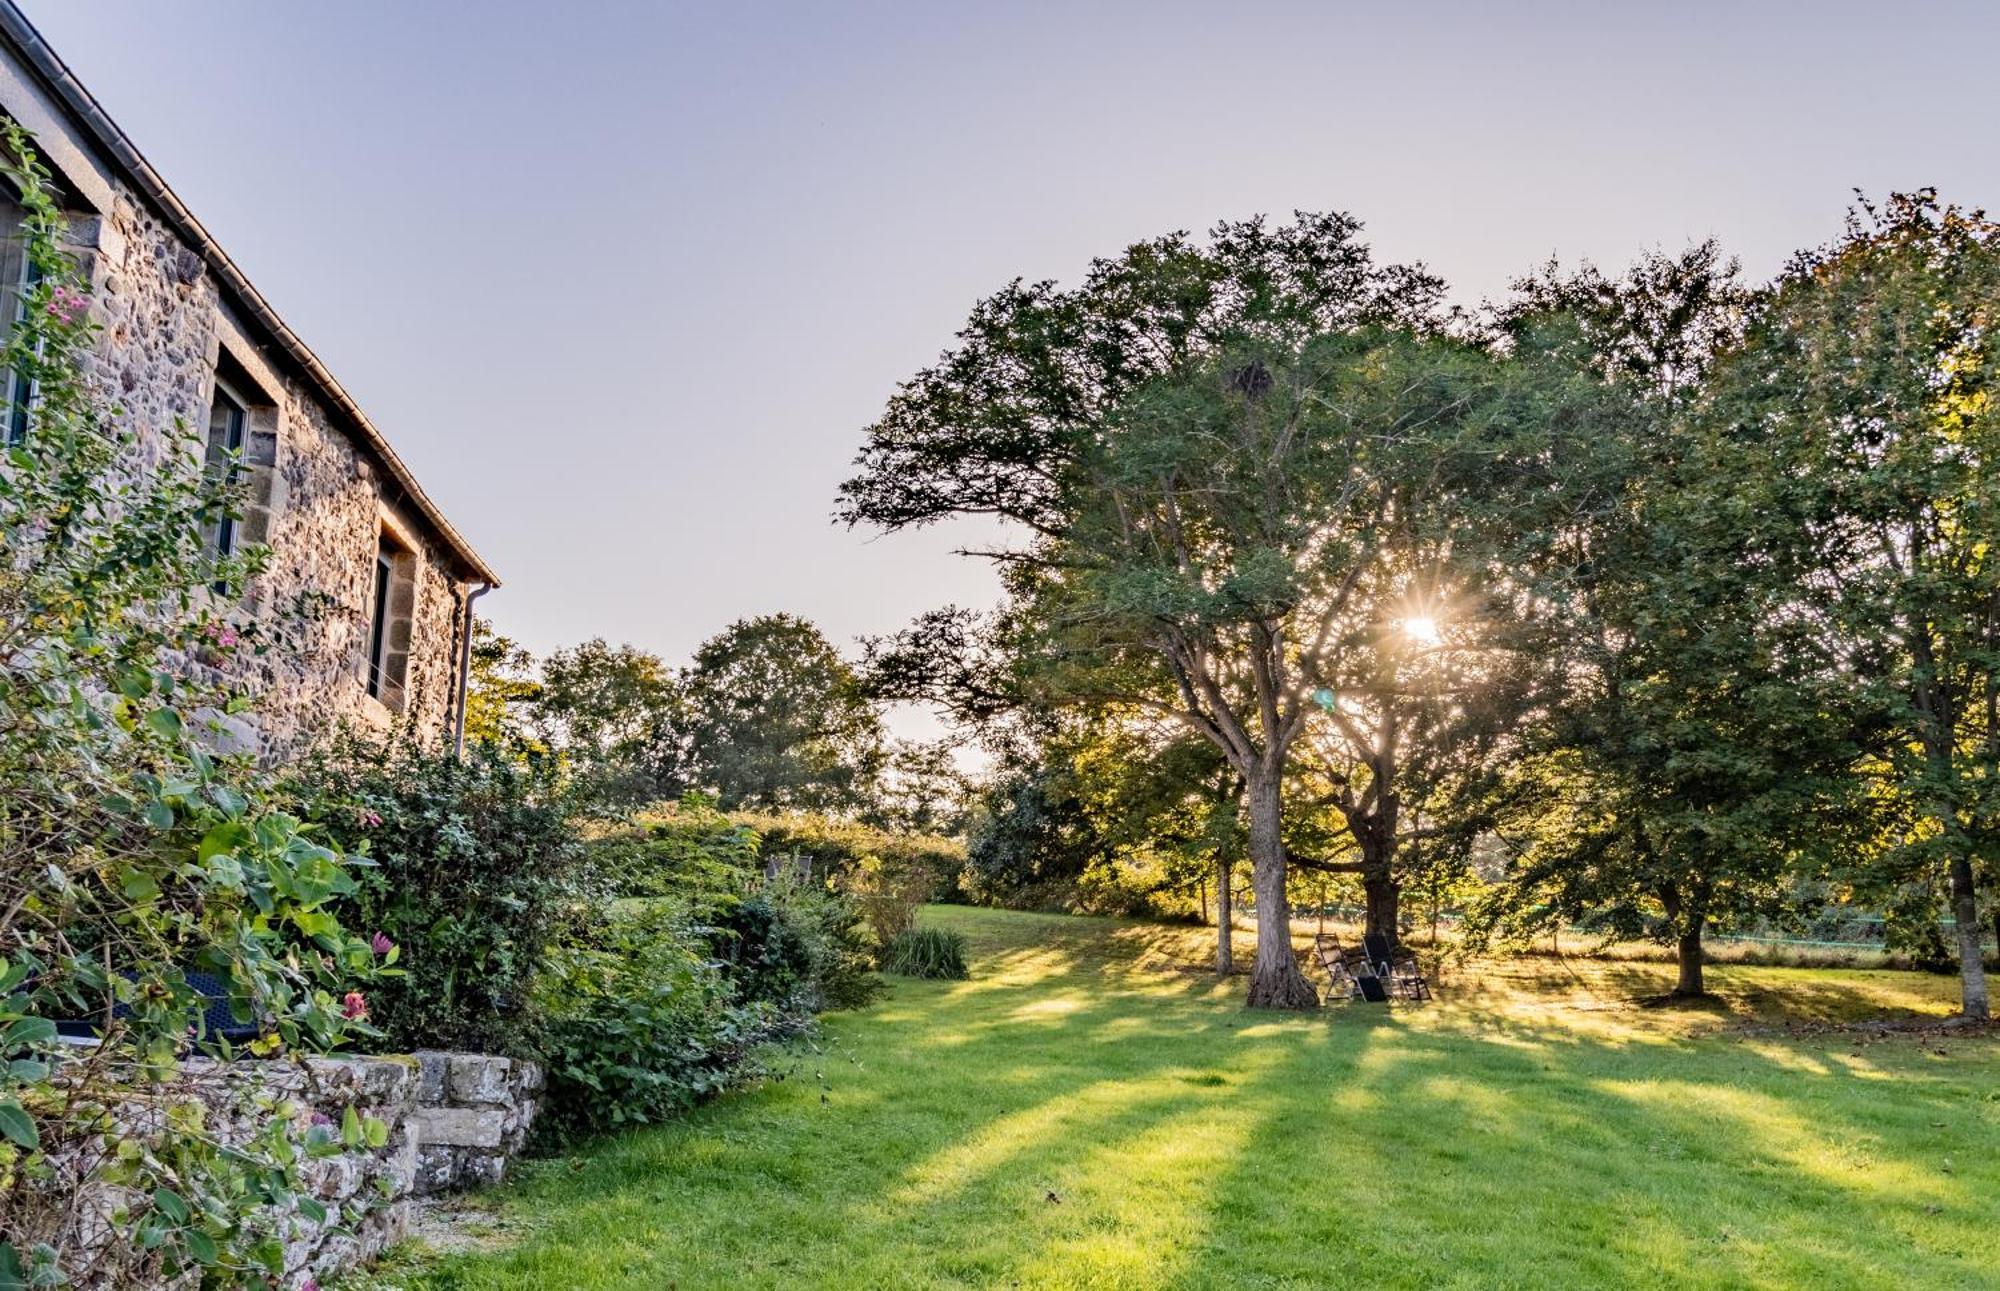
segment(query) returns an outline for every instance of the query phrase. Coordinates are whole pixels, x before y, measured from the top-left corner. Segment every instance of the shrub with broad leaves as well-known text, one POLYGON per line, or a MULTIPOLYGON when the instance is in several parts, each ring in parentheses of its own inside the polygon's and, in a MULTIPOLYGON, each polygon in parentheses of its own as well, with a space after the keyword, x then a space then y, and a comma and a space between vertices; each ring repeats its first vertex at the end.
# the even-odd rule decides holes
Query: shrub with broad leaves
POLYGON ((330 906, 357 889, 348 865, 323 836, 268 801, 231 721, 246 706, 217 665, 260 639, 236 600, 263 553, 218 554, 205 535, 238 505, 231 476, 204 469, 204 439, 184 425, 140 428, 89 376, 96 335, 88 284, 64 246, 64 223, 26 133, 9 126, 0 168, 20 193, 31 285, 0 361, 32 393, 26 432, 0 460, 0 884, 0 1285, 160 1285, 186 1275, 206 1285, 267 1285, 281 1273, 284 1224, 329 1217, 300 1187, 300 1162, 342 1148, 295 1103, 263 1109, 254 1139, 224 1145, 191 1055, 235 1052, 203 1019, 211 1003, 191 974, 226 982, 230 1010, 258 1055, 329 1049, 366 1027, 343 1001, 384 967, 371 945, 345 932, 330 906), (95 1032, 95 1044, 62 1044, 60 1021, 95 1032))
POLYGON ((473 743, 460 756, 402 735, 384 739, 343 731, 291 768, 283 789, 300 811, 324 822, 342 847, 369 862, 337 909, 348 925, 382 935, 399 947, 411 970, 372 992, 369 1017, 391 1047, 461 1049, 527 1056, 532 984, 547 951, 573 923, 590 923, 597 891, 588 878, 569 791, 550 760, 518 757, 491 744, 473 743))

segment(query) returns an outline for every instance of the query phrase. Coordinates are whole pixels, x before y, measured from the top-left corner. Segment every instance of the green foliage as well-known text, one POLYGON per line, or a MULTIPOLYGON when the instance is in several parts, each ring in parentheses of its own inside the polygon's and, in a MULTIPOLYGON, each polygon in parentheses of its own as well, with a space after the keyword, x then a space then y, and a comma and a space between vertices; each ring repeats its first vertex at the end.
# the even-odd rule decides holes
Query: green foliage
POLYGON ((228 471, 205 471, 203 438, 186 427, 139 427, 87 377, 97 336, 87 280, 68 254, 48 175, 19 128, 8 126, 4 172, 21 193, 27 254, 36 272, 0 365, 34 383, 25 440, 6 447, 0 488, 0 788, 0 1152, 0 1273, 37 1284, 164 1285, 184 1276, 207 1285, 263 1285, 283 1272, 277 1231, 283 1214, 318 1205, 301 1192, 300 1163, 339 1148, 309 1128, 295 1105, 225 1110, 251 1114, 251 1140, 224 1146, 202 1096, 221 1095, 213 1077, 181 1063, 186 1054, 229 1052, 200 1022, 207 1003, 187 979, 197 969, 228 981, 234 1014, 257 1031, 254 1053, 325 1049, 359 1033, 366 996, 346 993, 380 968, 368 944, 345 932, 333 907, 358 889, 349 864, 320 834, 272 803, 257 769, 236 747, 231 719, 245 707, 218 665, 255 645, 236 598, 262 552, 219 558, 204 534, 238 505, 228 471), (54 1020, 84 1018, 99 1027, 101 1043, 82 1052, 57 1046, 54 1020), (77 1197, 109 1196, 112 1242, 91 1241, 77 1197))
POLYGON ((897 935, 883 950, 882 959, 884 972, 904 977, 949 980, 966 980, 969 976, 966 939, 962 933, 950 929, 928 928, 912 928, 897 935))
POLYGON ((532 660, 503 638, 487 637, 475 644, 475 689, 467 729, 521 749, 554 751, 581 792, 617 812, 702 791, 730 810, 866 812, 880 824, 928 829, 952 819, 961 785, 946 753, 914 745, 889 750, 873 702, 850 667, 814 625, 792 615, 778 614, 736 622, 702 646, 687 669, 675 670, 649 652, 596 639, 550 655, 531 676, 532 660))
POLYGON ((1922 882, 1954 916, 1965 1013, 1976 1018, 1990 1013, 1979 935, 1995 911, 1989 891, 2000 878, 2000 566, 1993 541, 2000 528, 2000 225, 1924 190, 1854 211, 1840 240, 1796 258, 1779 278, 1738 354, 1718 372, 1717 415, 1731 437, 1759 450, 1735 498, 1763 516, 1762 547, 1799 563, 1821 628, 1842 643, 1850 683, 1881 719, 1867 734, 1871 776, 1893 819, 1872 864, 1853 868, 1857 881, 1879 893, 1922 882))
POLYGON ((590 872, 622 895, 638 897, 678 897, 689 900, 713 899, 741 890, 758 869, 762 843, 755 825, 720 813, 709 798, 691 792, 669 807, 638 813, 629 824, 595 836, 587 843, 590 872))
POLYGON ((703 902, 666 899, 620 902, 553 945, 535 981, 528 1047, 547 1067, 549 1086, 541 1136, 550 1143, 670 1117, 735 1085, 762 1078, 771 1044, 806 1031, 819 1010, 863 1006, 879 992, 868 941, 854 907, 834 893, 801 885, 760 885, 703 913, 703 902))
POLYGON ((960 836, 963 831, 973 790, 972 779, 957 766, 955 741, 928 742, 898 741, 890 749, 884 775, 877 781, 861 814, 864 822, 898 835, 960 836))
POLYGON ((687 733, 700 785, 714 790, 724 810, 855 811, 865 805, 886 757, 879 717, 852 670, 813 624, 786 613, 737 622, 699 648, 686 677, 687 733))
POLYGON ((535 980, 529 1050, 549 1065, 549 1139, 562 1139, 673 1115, 729 1086, 763 1076, 766 1045, 807 1030, 819 1011, 864 1006, 880 989, 873 970, 875 942, 854 899, 787 866, 767 878, 756 827, 723 814, 694 794, 667 810, 642 814, 631 826, 597 836, 582 846, 594 887, 623 894, 613 902, 595 902, 558 937, 535 980))
POLYGON ((542 663, 526 724, 541 744, 558 751, 583 792, 617 807, 675 797, 692 784, 687 743, 688 706, 682 682, 658 657, 628 645, 612 647, 600 638, 554 653, 542 663))
MULTIPOLYGON (((951 646, 955 621, 935 616, 879 658, 906 698, 968 671, 1006 700, 1176 721, 1211 742, 1243 784, 1245 835, 1260 910, 1282 910, 1288 870, 1284 804, 1296 743, 1326 728, 1355 746, 1366 743, 1342 705, 1316 702, 1327 691, 1400 699, 1405 688, 1382 663, 1387 626, 1445 603, 1504 607, 1511 545, 1574 507, 1561 461, 1593 432, 1589 385, 1554 369, 1515 364, 1452 335, 1437 312, 1439 284, 1418 270, 1376 265, 1349 217, 1302 215, 1292 225, 1220 224, 1203 245, 1176 234, 1096 263, 1078 288, 1014 285, 977 306, 952 353, 908 382, 873 428, 842 498, 844 516, 893 530, 959 515, 999 515, 1018 522, 1001 551, 1008 598, 979 654, 1013 661, 1005 670, 928 665, 925 652, 951 646)), ((1300 1008, 1314 998, 1273 920, 1267 921, 1249 991, 1254 1004, 1300 1008)), ((1377 783, 1364 793, 1390 801, 1397 791, 1376 748, 1377 783)), ((1441 721, 1435 743, 1457 748, 1441 721)))
POLYGON ((1793 894, 1829 875, 1894 911, 1901 944, 1935 950, 1937 906, 1948 896, 1957 922, 1967 1014, 1984 1013, 1979 862, 1994 854, 1995 636, 2000 574, 1987 554, 2000 505, 1993 474, 2000 231, 1921 192, 1857 212, 1837 244, 1798 257, 1768 290, 1744 293, 1708 244, 1675 261, 1650 256, 1625 280, 1544 275, 1509 315, 1514 341, 1533 362, 1590 366, 1631 411, 1572 465, 1611 484, 1616 505, 1580 516, 1573 533, 1591 555, 1581 570, 1552 564, 1539 585, 1567 631, 1569 689, 1547 723, 1543 752, 1515 763, 1518 865, 1496 896, 1518 923, 1594 915, 1610 929, 1680 943, 1683 991, 1700 991, 1700 932, 1711 918, 1795 918, 1793 894))
POLYGON ((972 901, 1034 909, 1068 910, 1085 872, 1109 858, 1111 848, 1084 807, 1071 766, 1058 754, 1045 753, 1004 763, 990 776, 974 806, 967 848, 967 890, 972 901))
POLYGON ((737 900, 726 903, 713 915, 714 953, 726 965, 738 1000, 768 1002, 784 1016, 799 1019, 824 1010, 858 1007, 873 999, 879 984, 871 974, 876 944, 859 904, 847 894, 807 880, 780 875, 755 886, 737 900))
POLYGON ((398 946, 411 971, 377 990, 370 1012, 389 1043, 401 1048, 454 1048, 520 1053, 527 1027, 530 989, 544 952, 566 925, 583 917, 591 892, 569 800, 550 760, 514 758, 495 745, 469 745, 462 758, 402 736, 381 741, 347 731, 304 759, 288 776, 287 792, 349 849, 372 863, 340 908, 347 925, 369 935, 381 934, 398 946))
POLYGON ((490 623, 476 618, 469 660, 470 668, 465 697, 464 734, 468 742, 521 748, 525 752, 545 751, 545 746, 525 726, 525 713, 542 696, 541 684, 534 674, 534 658, 513 640, 498 633, 490 623))
POLYGON ((813 874, 839 879, 874 861, 891 874, 915 878, 923 884, 922 900, 948 900, 955 891, 966 855, 964 846, 955 840, 935 835, 889 829, 815 813, 738 813, 732 819, 754 830, 760 840, 760 854, 767 863, 805 865, 813 874))
POLYGON ((710 930, 670 903, 640 903, 555 946, 534 985, 534 1050, 547 1067, 548 1091, 538 1132, 545 1140, 556 1141, 670 1117, 759 1072, 756 1052, 778 1033, 781 1013, 770 1000, 741 997, 728 970, 711 955, 710 930))
POLYGON ((1241 858, 1242 843, 1235 778, 1212 745, 1167 723, 1072 717, 1043 723, 1037 740, 1008 748, 976 801, 969 828, 966 892, 969 902, 1056 912, 1184 917, 1195 911, 1221 857, 1241 858))

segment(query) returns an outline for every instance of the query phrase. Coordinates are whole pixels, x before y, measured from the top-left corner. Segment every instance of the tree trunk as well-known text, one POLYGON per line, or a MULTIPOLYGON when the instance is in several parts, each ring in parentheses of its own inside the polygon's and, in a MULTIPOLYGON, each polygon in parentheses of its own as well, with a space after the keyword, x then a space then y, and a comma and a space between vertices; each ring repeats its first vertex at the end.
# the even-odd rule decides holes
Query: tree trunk
POLYGON ((1226 977, 1233 972, 1233 917, 1232 862, 1225 857, 1218 860, 1216 880, 1217 904, 1217 925, 1216 970, 1219 977, 1226 977))
POLYGON ((1373 866, 1363 874, 1365 910, 1365 930, 1366 934, 1386 937, 1392 946, 1399 944, 1398 932, 1400 885, 1395 881, 1386 865, 1378 867, 1373 866))
POLYGON ((1978 917, 1976 887, 1970 859, 1961 852, 1952 858, 1949 869, 1951 904, 1960 959, 1963 1015, 1970 1019, 1988 1019, 1991 1015, 1983 958, 1981 933, 1978 917))
POLYGON ((1286 862, 1281 833, 1280 775, 1277 768, 1261 768, 1248 779, 1247 792, 1249 811, 1249 843, 1253 890, 1257 907, 1257 946, 1247 1004, 1252 1008, 1306 1009, 1318 1006, 1317 992, 1300 971, 1291 941, 1286 888, 1286 862))
POLYGON ((1706 995, 1704 970, 1703 929, 1705 920, 1698 914, 1690 917, 1677 937, 1678 980, 1672 995, 1678 998, 1699 998, 1706 995))

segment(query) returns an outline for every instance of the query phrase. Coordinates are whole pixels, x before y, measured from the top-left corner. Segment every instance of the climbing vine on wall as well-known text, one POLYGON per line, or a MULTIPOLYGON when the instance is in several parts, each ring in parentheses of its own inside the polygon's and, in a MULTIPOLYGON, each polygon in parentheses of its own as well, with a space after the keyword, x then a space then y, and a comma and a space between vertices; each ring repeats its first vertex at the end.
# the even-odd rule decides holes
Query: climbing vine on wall
POLYGON ((304 1162, 381 1138, 384 1128, 360 1119, 319 1124, 297 1100, 251 1105, 222 1091, 213 1058, 235 1055, 225 1029, 261 1057, 323 1050, 366 1028, 365 980, 383 969, 383 953, 342 929, 327 907, 355 886, 346 862, 305 824, 266 802, 251 764, 225 732, 245 703, 213 665, 250 646, 246 626, 233 620, 238 590, 263 559, 256 549, 222 557, 204 535, 238 504, 230 473, 205 467, 203 438, 185 425, 137 427, 90 377, 96 335, 88 277, 68 250, 50 176, 21 129, 8 126, 0 171, 19 193, 30 273, 0 365, 31 396, 27 432, 5 445, 0 476, 0 864, 0 1285, 154 1285, 195 1270, 205 1285, 268 1284, 282 1273, 286 1225, 341 1222, 300 1187, 304 1162), (203 984, 221 983, 228 1002, 212 1007, 203 984))

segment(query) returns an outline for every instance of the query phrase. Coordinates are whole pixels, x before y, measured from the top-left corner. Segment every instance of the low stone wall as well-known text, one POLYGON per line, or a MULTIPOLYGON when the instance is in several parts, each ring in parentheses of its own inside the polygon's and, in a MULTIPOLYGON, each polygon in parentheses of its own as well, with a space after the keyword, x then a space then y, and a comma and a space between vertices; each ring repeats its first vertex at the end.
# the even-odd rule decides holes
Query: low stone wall
MULTIPOLYGON (((543 1074, 534 1063, 479 1055, 428 1052, 412 1056, 186 1062, 173 1085, 175 1093, 205 1106, 208 1123, 223 1143, 246 1143, 275 1115, 296 1123, 340 1124, 347 1111, 384 1122, 388 1135, 380 1148, 358 1147, 302 1165, 303 1188, 328 1212, 324 1222, 296 1213, 286 1217, 284 1287, 295 1288, 359 1267, 405 1236, 418 1196, 497 1182, 525 1144, 536 1112, 543 1074)), ((118 1189, 84 1183, 95 1171, 81 1156, 55 1164, 74 1173, 81 1198, 65 1246, 88 1251, 119 1239, 109 1220, 122 1201, 118 1189)), ((134 1126, 145 1126, 160 1115, 160 1102, 131 1111, 134 1126)))
MULTIPOLYGON (((350 1105, 360 1116, 381 1119, 388 1127, 387 1143, 380 1149, 359 1148, 307 1163, 300 1169, 308 1190, 329 1212, 323 1225, 294 1214, 286 1243, 286 1278, 302 1282, 307 1274, 322 1279, 367 1262, 407 1235, 412 1206, 409 1199, 420 1148, 417 1119, 420 1072, 408 1058, 311 1058, 305 1063, 240 1061, 218 1067, 223 1082, 248 1095, 234 1100, 237 1106, 257 1107, 269 1093, 302 1102, 337 1127, 350 1105)), ((255 1131, 248 1123, 233 1127, 223 1122, 223 1138, 248 1137, 255 1131)))
POLYGON ((416 1119, 418 1144, 414 1191, 420 1195, 501 1182, 508 1162, 525 1147, 539 1103, 543 1074, 535 1063, 483 1055, 420 1051, 415 1057, 421 1072, 416 1119))

